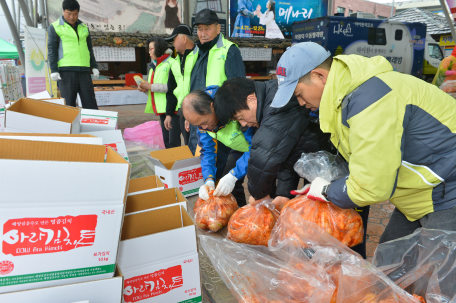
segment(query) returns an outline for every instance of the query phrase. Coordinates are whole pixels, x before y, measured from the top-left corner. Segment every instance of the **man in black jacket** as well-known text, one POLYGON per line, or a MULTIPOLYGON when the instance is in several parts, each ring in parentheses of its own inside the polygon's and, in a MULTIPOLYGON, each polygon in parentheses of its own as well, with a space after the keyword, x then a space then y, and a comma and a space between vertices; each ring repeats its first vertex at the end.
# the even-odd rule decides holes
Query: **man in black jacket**
POLYGON ((308 118, 310 110, 300 106, 296 97, 292 97, 285 107, 279 108, 270 107, 278 88, 278 80, 271 80, 263 83, 244 78, 235 78, 225 81, 216 94, 214 102, 215 113, 222 124, 226 124, 228 120, 237 120, 242 126, 259 127, 252 140, 251 153, 248 168, 248 187, 251 197, 249 203, 255 203, 268 198, 271 191, 277 180, 276 197, 273 202, 280 207, 292 197, 290 191, 295 189, 300 179, 299 175, 294 171, 293 166, 303 153, 315 152, 329 148, 329 136, 321 132, 318 124, 310 122, 308 118))

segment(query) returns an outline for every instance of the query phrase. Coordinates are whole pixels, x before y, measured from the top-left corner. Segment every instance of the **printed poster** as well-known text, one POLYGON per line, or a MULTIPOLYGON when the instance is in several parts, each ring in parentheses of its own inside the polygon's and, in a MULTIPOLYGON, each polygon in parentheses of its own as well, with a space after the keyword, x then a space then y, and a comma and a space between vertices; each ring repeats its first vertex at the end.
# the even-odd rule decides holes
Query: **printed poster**
POLYGON ((292 26, 293 22, 311 19, 326 16, 328 9, 328 0, 287 0, 283 1, 261 0, 230 0, 230 37, 248 37, 284 38, 291 39, 292 35, 292 26))

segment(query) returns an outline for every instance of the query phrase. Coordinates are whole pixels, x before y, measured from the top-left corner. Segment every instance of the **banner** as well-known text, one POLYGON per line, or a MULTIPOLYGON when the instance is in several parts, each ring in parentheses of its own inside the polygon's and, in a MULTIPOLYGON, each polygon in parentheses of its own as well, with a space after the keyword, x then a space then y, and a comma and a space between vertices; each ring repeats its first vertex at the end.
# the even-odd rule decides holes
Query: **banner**
POLYGON ((293 22, 306 20, 326 16, 327 14, 328 0, 288 0, 284 1, 260 0, 230 0, 230 37, 248 37, 285 38, 291 39, 292 35, 292 26, 293 22))
POLYGON ((446 0, 448 6, 450 11, 450 13, 455 21, 456 19, 456 0, 446 0))
MULTIPOLYGON (((166 34, 171 34, 173 29, 183 21, 183 0, 134 0, 130 1, 124 0, 79 0, 80 8, 79 19, 88 26, 90 30, 98 30, 108 32, 120 32, 166 34)), ((62 10, 62 0, 47 0, 49 9, 49 18, 51 23, 56 21, 63 15, 62 10)))
MULTIPOLYGON (((36 93, 42 92, 46 90, 50 93, 48 76, 52 72, 46 73, 46 64, 44 56, 47 56, 47 33, 45 29, 43 29, 25 26, 25 39, 24 43, 25 49, 25 65, 27 96, 30 96, 36 93)), ((55 81, 52 81, 53 93, 56 97, 57 89, 57 85, 55 81)))

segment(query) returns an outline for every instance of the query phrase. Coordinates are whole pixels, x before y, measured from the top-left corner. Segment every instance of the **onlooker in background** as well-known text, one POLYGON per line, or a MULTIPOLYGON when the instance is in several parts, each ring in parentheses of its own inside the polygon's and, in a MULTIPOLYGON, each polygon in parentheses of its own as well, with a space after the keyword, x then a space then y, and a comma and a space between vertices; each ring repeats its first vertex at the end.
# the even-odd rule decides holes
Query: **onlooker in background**
POLYGON ((88 27, 84 24, 78 18, 80 6, 76 0, 64 0, 62 4, 63 12, 63 16, 49 26, 48 31, 48 55, 51 72, 51 79, 54 81, 59 81, 59 88, 62 96, 68 106, 76 106, 76 102, 77 94, 79 94, 83 108, 92 109, 98 109, 94 91, 94 88, 90 72, 91 68, 95 79, 99 77, 99 71, 93 52, 92 43, 88 27))
POLYGON ((171 66, 174 59, 170 57, 171 50, 168 49, 168 45, 164 39, 159 37, 153 37, 148 40, 149 51, 152 61, 150 64, 151 69, 149 71, 148 82, 142 82, 137 89, 143 92, 147 91, 148 95, 148 101, 145 109, 145 113, 154 113, 160 117, 160 122, 162 130, 165 147, 170 148, 181 146, 179 118, 176 114, 177 112, 177 106, 176 102, 167 103, 168 77, 171 66))
MULTIPOLYGON (((197 25, 197 32, 199 39, 197 43, 197 47, 187 56, 187 60, 193 64, 190 85, 190 92, 199 89, 205 90, 209 86, 214 85, 221 86, 225 80, 237 77, 245 77, 245 68, 240 51, 235 44, 225 39, 221 32, 221 26, 217 14, 213 11, 209 9, 204 9, 197 13, 194 26, 197 25)), ((191 126, 190 130, 189 147, 193 154, 195 154, 198 140, 197 135, 197 126, 191 126)), ((219 149, 225 149, 228 154, 230 150, 220 144, 219 149)))
MULTIPOLYGON (((189 132, 185 126, 185 119, 180 109, 184 98, 190 91, 190 81, 191 73, 195 62, 187 61, 186 59, 189 53, 193 51, 195 45, 192 39, 192 30, 188 25, 182 24, 174 29, 172 35, 165 39, 168 43, 171 41, 177 52, 177 56, 171 65, 171 72, 169 73, 167 99, 167 105, 177 104, 178 114, 180 117, 180 130, 183 136, 185 145, 188 145, 189 137, 189 132)), ((165 120, 165 127, 169 128, 171 117, 167 116, 165 120)))

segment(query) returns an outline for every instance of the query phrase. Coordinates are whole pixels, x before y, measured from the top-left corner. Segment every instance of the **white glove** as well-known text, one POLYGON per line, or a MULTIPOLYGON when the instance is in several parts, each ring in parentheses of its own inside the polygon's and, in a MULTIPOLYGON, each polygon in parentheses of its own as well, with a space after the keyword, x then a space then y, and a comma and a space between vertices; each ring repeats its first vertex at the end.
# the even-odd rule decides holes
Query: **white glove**
POLYGON ((52 81, 57 81, 62 80, 59 73, 58 72, 56 73, 51 73, 51 77, 50 75, 52 81))
POLYGON ((94 79, 97 79, 99 77, 100 73, 98 69, 94 68, 92 70, 94 77, 94 79))
POLYGON ((307 194, 307 197, 324 202, 329 202, 321 193, 323 189, 323 187, 330 184, 331 183, 319 177, 318 177, 310 184, 305 185, 304 187, 300 189, 295 191, 291 191, 291 194, 296 195, 303 195, 307 194))
POLYGON ((204 185, 200 187, 199 192, 199 197, 204 200, 208 200, 209 198, 209 193, 210 191, 215 189, 215 184, 213 180, 207 180, 204 185))
POLYGON ((235 176, 230 173, 229 173, 220 179, 220 180, 214 192, 215 197, 216 196, 225 196, 231 193, 233 190, 235 186, 236 181, 238 180, 235 176))

